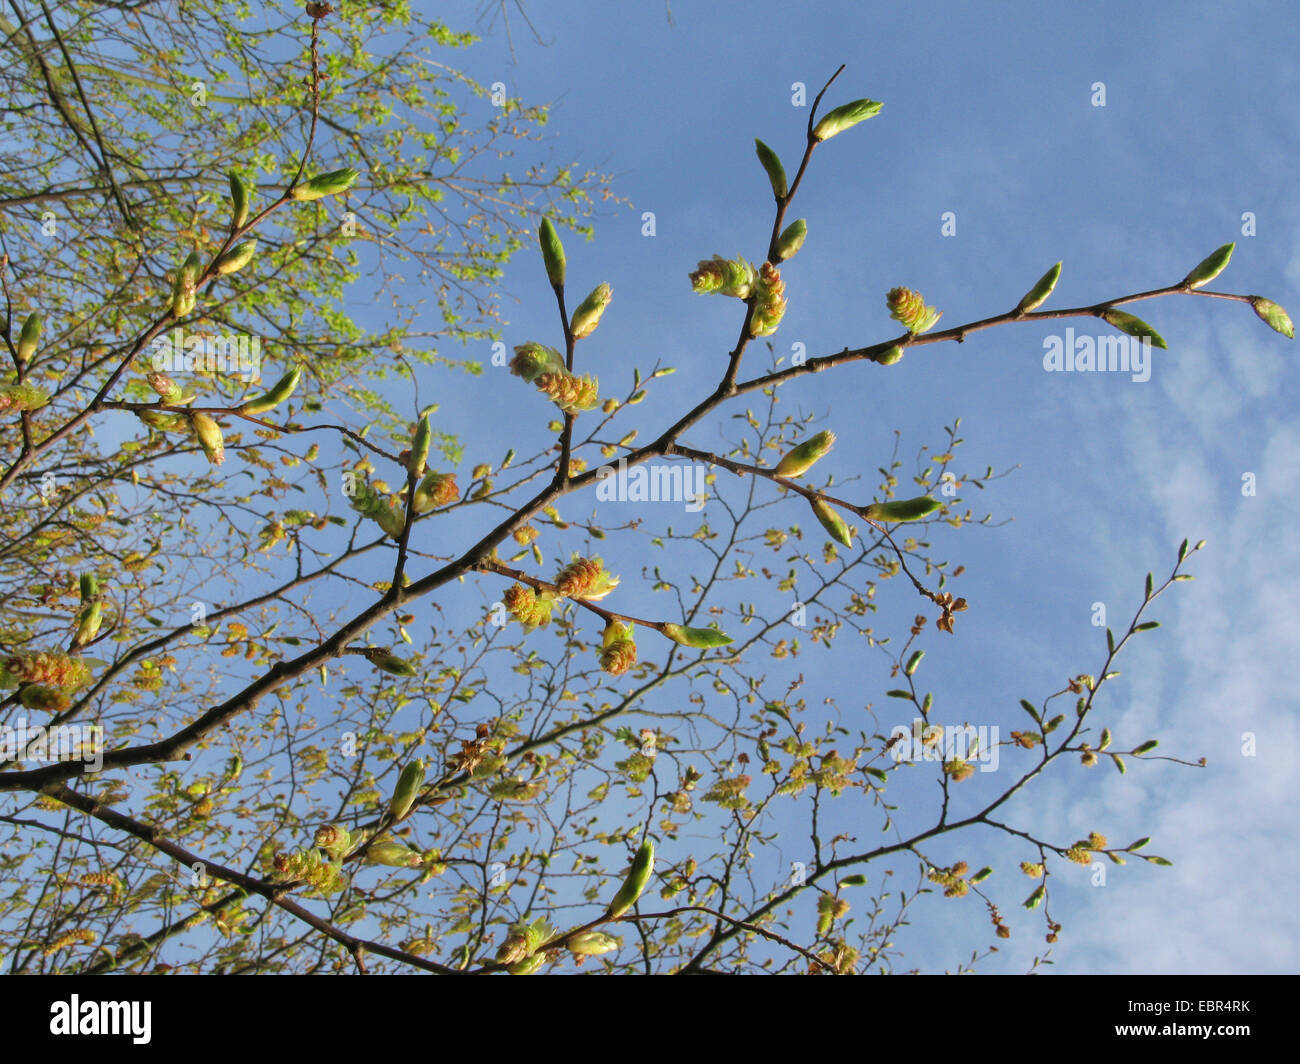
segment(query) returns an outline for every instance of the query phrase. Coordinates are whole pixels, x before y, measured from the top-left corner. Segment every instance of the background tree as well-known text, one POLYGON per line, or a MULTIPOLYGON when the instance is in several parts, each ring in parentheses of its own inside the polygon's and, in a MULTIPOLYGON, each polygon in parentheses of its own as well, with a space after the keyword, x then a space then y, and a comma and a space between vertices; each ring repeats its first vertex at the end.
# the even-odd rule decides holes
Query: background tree
MULTIPOLYGON (((179 241, 200 251, 191 277, 176 250, 178 218, 157 219, 152 257, 105 244, 103 260, 140 281, 129 297, 77 294, 82 265, 68 269, 65 304, 21 284, 47 272, 25 266, 15 245, 10 340, 17 382, 50 391, 49 404, 11 399, 18 425, 5 435, 10 541, 5 643, 14 695, 5 711, 51 711, 53 721, 102 720, 110 735, 107 773, 80 781, 66 766, 10 768, 4 788, 19 795, 7 871, 28 885, 7 901, 15 971, 181 966, 207 971, 310 970, 348 965, 528 969, 575 952, 610 970, 892 970, 896 936, 921 893, 985 897, 990 943, 1011 931, 996 903, 1040 909, 1050 937, 1058 930, 1038 885, 1062 863, 1139 852, 1098 837, 1043 836, 1000 820, 1001 810, 1053 762, 1141 757, 1139 740, 1105 743, 1090 716, 1115 654, 1146 620, 1121 628, 1096 678, 1072 677, 999 752, 1017 765, 972 815, 949 816, 953 792, 982 785, 969 758, 900 764, 879 714, 849 729, 810 692, 798 658, 855 632, 896 673, 889 692, 928 717, 921 652, 935 627, 961 632, 963 602, 948 587, 961 570, 933 555, 930 527, 976 520, 960 493, 990 480, 957 467, 958 426, 910 467, 895 453, 869 501, 817 476, 832 440, 806 417, 782 413, 778 386, 846 362, 873 361, 883 373, 910 350, 1027 317, 1101 317, 1125 332, 1152 334, 1118 306, 1197 288, 1228 262, 1223 248, 1179 284, 1070 310, 1044 309, 1054 270, 1012 311, 940 330, 923 298, 900 286, 887 299, 902 334, 792 366, 754 342, 779 328, 799 223, 786 214, 817 146, 876 113, 870 100, 811 115, 794 179, 760 149, 776 205, 762 267, 727 257, 701 261, 692 284, 745 301, 739 333, 716 387, 640 445, 632 407, 664 385, 669 366, 645 365, 622 391, 603 381, 593 402, 583 350, 608 295, 597 287, 576 311, 582 255, 543 225, 542 250, 560 314, 550 350, 521 344, 500 394, 508 410, 553 409, 555 438, 526 460, 485 434, 460 450, 429 421, 390 414, 382 376, 403 361, 367 357, 388 335, 329 346, 303 338, 336 329, 346 281, 384 261, 385 245, 363 248, 330 210, 364 189, 379 167, 408 163, 401 136, 352 139, 358 155, 321 156, 319 132, 339 119, 325 86, 348 75, 330 20, 300 66, 332 73, 298 104, 307 146, 274 158, 283 187, 232 225, 222 160, 189 177, 221 190, 179 241), (308 354, 291 400, 246 403, 252 389, 227 375, 181 375, 180 397, 140 373, 153 338, 194 314, 308 354), (708 464, 710 503, 687 531, 648 521, 633 499, 625 523, 560 515, 598 489, 597 463, 618 457, 633 471, 654 464, 708 464), (989 879, 953 837, 985 825, 1023 840, 1030 885, 989 879), (97 589, 76 579, 89 570, 103 598, 101 631, 70 643, 106 660, 67 697, 38 670, 75 664, 31 655, 67 645, 70 624, 86 632, 97 589), (82 301, 120 306, 120 316, 26 353, 18 325, 30 306, 53 322, 82 301), (358 258, 333 289, 303 294, 300 217, 315 218, 320 242, 358 258), (921 615, 884 634, 868 624, 879 586, 896 577, 920 594, 921 615), (712 414, 739 419, 733 448, 722 454, 691 440, 712 414), (777 833, 797 815, 811 840, 792 870, 777 833), (232 477, 201 414, 225 425, 221 446, 249 466, 232 477), (638 539, 666 557, 631 580, 638 539), (248 262, 227 275, 225 265, 249 233, 260 241, 248 262), (889 841, 866 845, 843 825, 879 823, 889 841), (292 316, 270 296, 264 272, 285 277, 279 298, 302 304, 292 316), (85 426, 122 425, 95 448, 85 426), (940 505, 877 509, 931 494, 940 505), (146 518, 161 545, 138 548, 146 518), (276 248, 264 234, 277 225, 291 234, 276 248), (807 620, 786 609, 796 589, 807 620)), ((138 229, 102 171, 98 202, 119 208, 122 240, 138 229)), ((381 111, 390 66, 379 61, 363 96, 381 111)), ((42 12, 50 37, 30 41, 35 55, 76 34, 42 12)), ((1150 578, 1141 605, 1168 586, 1150 578)), ((1255 303, 1281 332, 1280 311, 1255 303)))

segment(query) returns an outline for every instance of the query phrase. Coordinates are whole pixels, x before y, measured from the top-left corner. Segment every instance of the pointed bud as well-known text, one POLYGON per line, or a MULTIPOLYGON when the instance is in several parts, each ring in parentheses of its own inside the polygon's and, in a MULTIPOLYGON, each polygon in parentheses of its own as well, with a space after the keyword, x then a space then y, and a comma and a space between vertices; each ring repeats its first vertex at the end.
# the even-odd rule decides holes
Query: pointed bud
POLYGON ((652 839, 647 838, 642 845, 632 863, 631 868, 625 881, 608 907, 607 916, 611 918, 618 918, 633 906, 645 888, 653 871, 654 859, 654 845, 652 839))
POLYGON ((776 153, 762 141, 756 138, 755 143, 757 155, 769 179, 775 199, 779 201, 786 197, 788 190, 787 178, 782 164, 776 153))
POLYGON ((423 476, 431 444, 431 427, 428 413, 424 413, 419 422, 413 440, 407 465, 410 473, 417 477, 423 476))
POLYGON ((1161 336, 1145 322, 1135 316, 1116 309, 1112 308, 1101 312, 1100 316, 1109 324, 1127 334, 1142 339, 1149 340, 1151 345, 1165 350, 1168 346, 1161 336))
POLYGON ((1044 302, 1053 291, 1061 272, 1062 262, 1058 263, 1048 270, 1022 299, 1018 305, 1017 309, 1022 312, 1028 312, 1034 310, 1044 302))
POLYGON ((183 395, 183 390, 168 376, 159 372, 151 372, 146 375, 147 381, 164 402, 170 405, 178 404, 183 395))
POLYGON ((192 312, 196 304, 196 286, 202 263, 198 253, 191 252, 177 273, 173 286, 171 307, 174 317, 182 317, 192 312))
POLYGON ((942 503, 928 496, 923 496, 917 498, 870 504, 863 514, 870 520, 887 523, 914 521, 924 519, 943 507, 942 503))
POLYGON ((1203 260, 1184 278, 1182 285, 1194 289, 1201 287, 1216 277, 1225 269, 1229 262, 1235 246, 1235 242, 1221 246, 1203 260))
POLYGON ((283 375, 271 389, 261 395, 247 401, 239 407, 241 413, 253 415, 263 413, 272 409, 289 398, 295 390, 301 378, 301 367, 295 367, 283 375))
POLYGON ((693 628, 666 622, 661 629, 662 634, 680 645, 695 649, 708 649, 733 643, 733 639, 715 628, 693 628))
POLYGON ((82 605, 78 615, 77 627, 72 644, 74 648, 79 648, 91 643, 99 631, 102 621, 102 605, 99 598, 98 582, 94 573, 84 573, 80 579, 80 593, 82 605))
POLYGON ((237 231, 243 227, 249 214, 250 194, 248 185, 233 171, 228 174, 231 193, 232 208, 231 231, 237 231))
POLYGON ((784 477, 794 477, 803 475, 832 448, 837 436, 833 433, 824 429, 792 449, 782 458, 775 469, 776 475, 784 477))
POLYGON ((866 99, 860 99, 833 109, 818 122, 813 131, 812 136, 815 141, 824 141, 849 128, 876 115, 882 107, 882 103, 866 99))
POLYGON ((416 675, 416 669, 411 663, 390 653, 386 648, 380 648, 370 647, 363 652, 366 659, 377 668, 389 674, 401 677, 409 677, 416 675))
POLYGON ((425 765, 421 759, 416 759, 403 768, 389 805, 389 813, 394 821, 402 819, 410 809, 425 779, 425 765))
POLYGON ((25 320, 21 329, 17 349, 18 359, 22 362, 28 361, 36 351, 42 331, 42 319, 39 312, 32 312, 25 320))
POLYGON ((564 249, 557 232, 549 218, 543 218, 539 230, 539 241, 549 282, 556 287, 564 286, 566 271, 566 261, 564 249))
POLYGON ((199 412, 191 412, 186 415, 192 431, 202 447, 210 463, 217 466, 221 465, 225 460, 223 435, 220 425, 209 415, 199 412))
POLYGON ((393 841, 385 841, 371 844, 366 851, 366 863, 405 868, 419 867, 423 861, 420 853, 402 843, 393 841))
POLYGON ((887 304, 890 310, 890 316, 901 323, 912 333, 919 334, 929 330, 943 314, 934 308, 925 306, 921 294, 903 287, 896 287, 887 294, 887 304))
POLYGON ((1284 309, 1279 305, 1267 299, 1257 296, 1250 296, 1249 300, 1258 316, 1276 331, 1290 338, 1294 338, 1294 330, 1292 320, 1284 309))
POLYGON ((621 939, 603 932, 591 931, 570 937, 565 947, 577 956, 598 956, 619 949, 622 944, 621 939))
POLYGON ((241 242, 235 246, 218 260, 215 266, 215 272, 220 275, 232 274, 242 268, 250 262, 256 250, 257 242, 256 238, 241 242))
POLYGON ((138 409, 134 412, 144 423, 152 428, 162 431, 182 431, 185 427, 185 422, 181 415, 175 415, 149 409, 138 409))
POLYGON ((811 499, 810 503, 814 514, 823 527, 833 538, 846 547, 852 547, 852 534, 847 524, 830 504, 821 499, 811 499))
POLYGON ((879 364, 885 366, 893 365, 901 360, 904 355, 904 348, 900 345, 893 345, 874 359, 879 364))
POLYGON ((798 219, 786 228, 779 237, 776 249, 776 262, 783 262, 793 257, 803 245, 807 235, 807 225, 805 219, 798 219))
POLYGON ((350 188, 360 175, 358 171, 352 168, 343 168, 316 176, 290 190, 290 199, 300 202, 313 201, 331 195, 338 194, 350 188))
POLYGON ((602 283, 588 295, 572 314, 571 333, 575 339, 581 339, 590 335, 596 328, 600 321, 604 311, 612 299, 612 289, 608 283, 602 283))

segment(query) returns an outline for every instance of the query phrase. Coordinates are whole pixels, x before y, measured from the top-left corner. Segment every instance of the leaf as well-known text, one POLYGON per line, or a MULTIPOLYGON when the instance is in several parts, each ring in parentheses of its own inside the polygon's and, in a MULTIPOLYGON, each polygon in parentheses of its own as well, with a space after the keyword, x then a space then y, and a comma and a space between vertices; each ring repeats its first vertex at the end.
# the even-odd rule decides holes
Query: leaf
POLYGON ((1219 275, 1228 264, 1236 244, 1231 242, 1218 248, 1203 260, 1184 278, 1182 285, 1194 289, 1199 288, 1219 275))
POLYGON ((1102 312, 1100 316, 1112 326, 1129 335, 1142 339, 1149 339, 1152 346, 1167 350, 1167 345, 1163 338, 1148 324, 1135 316, 1119 310, 1112 308, 1102 312))
POLYGON ((1063 262, 1058 262, 1046 272, 1023 298, 1018 305, 1017 309, 1022 312, 1028 312, 1034 310, 1044 302, 1053 291, 1061 272, 1063 262))

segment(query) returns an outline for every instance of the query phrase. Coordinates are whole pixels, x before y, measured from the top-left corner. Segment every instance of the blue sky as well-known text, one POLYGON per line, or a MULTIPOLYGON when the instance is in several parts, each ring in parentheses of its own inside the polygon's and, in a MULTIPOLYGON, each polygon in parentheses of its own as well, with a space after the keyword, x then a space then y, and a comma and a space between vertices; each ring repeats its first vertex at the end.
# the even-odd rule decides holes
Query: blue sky
MULTIPOLYGON (((616 301, 580 355, 617 389, 659 359, 680 369, 642 408, 643 440, 716 383, 740 320, 729 301, 692 297, 685 273, 714 252, 762 259, 771 197, 752 150, 759 135, 794 168, 808 112, 790 105, 795 81, 812 95, 841 62, 848 66, 826 98, 830 106, 864 95, 885 102, 880 116, 819 148, 790 217, 808 218, 809 241, 784 271, 790 308, 773 344, 786 357, 797 341, 815 356, 896 336, 883 296, 895 284, 918 288, 951 326, 1005 310, 1056 260, 1065 266, 1050 307, 1076 306, 1176 282, 1214 247, 1236 240, 1233 262, 1211 289, 1264 296, 1300 311, 1300 207, 1293 191, 1300 151, 1294 9, 1284 4, 871 4, 685 3, 631 3, 533 3, 527 8, 545 43, 535 41, 514 10, 514 60, 500 26, 456 60, 470 75, 534 102, 554 102, 547 150, 611 172, 633 208, 602 211, 592 243, 568 238, 571 288, 611 282, 616 301), (642 236, 642 211, 655 212, 656 236, 642 236), (941 236, 941 215, 955 212, 956 235, 941 236), (1256 236, 1242 235, 1244 213, 1254 213, 1256 236), (1105 107, 1094 106, 1095 82, 1105 83, 1105 107)), ((1203 771, 1160 762, 1115 772, 1063 763, 1014 807, 1013 821, 1059 838, 1100 830, 1116 844, 1146 834, 1175 867, 1107 867, 1107 886, 1090 886, 1088 869, 1056 878, 1054 914, 1066 930, 1052 957, 1061 972, 1296 971, 1300 921, 1288 900, 1295 838, 1298 624, 1293 614, 1300 480, 1295 344, 1268 329, 1244 304, 1180 296, 1132 307, 1167 339, 1145 384, 1118 373, 1045 373, 1044 336, 1107 332, 1086 319, 1013 325, 914 351, 893 368, 854 364, 784 390, 785 410, 815 411, 840 437, 827 469, 868 493, 900 430, 906 459, 962 417, 961 469, 1020 468, 967 502, 1013 521, 994 529, 935 530, 936 553, 968 566, 958 591, 972 602, 953 638, 929 639, 925 675, 940 718, 1023 727, 1017 699, 1039 700, 1076 672, 1097 672, 1106 650, 1091 604, 1105 602, 1112 628, 1126 626, 1149 568, 1162 578, 1182 537, 1209 540, 1182 583, 1152 609, 1163 628, 1139 637, 1101 699, 1098 719, 1126 746, 1154 736, 1171 756, 1209 759, 1203 771), (1254 473, 1256 495, 1242 496, 1245 473, 1254 473)), ((519 256, 505 278, 507 342, 554 341, 554 307, 536 257, 519 256)), ((904 962, 933 970, 962 959, 953 946, 984 912, 933 902, 904 962)), ((816 678, 830 697, 882 703, 885 669, 863 676, 863 657, 841 644, 816 678)), ((500 381, 490 367, 444 415, 463 436, 501 425, 500 381)), ((1043 947, 1039 930, 1014 904, 1030 883, 1022 877, 997 894, 1021 930, 982 970, 1022 971, 1043 947)), ((952 856, 995 857, 1005 881, 1026 855, 983 837, 952 856)), ((882 620, 903 624, 920 602, 903 586, 882 589, 882 620)), ((448 26, 485 29, 483 0, 443 5, 448 26)), ((687 435, 700 448, 723 448, 721 416, 687 435)))

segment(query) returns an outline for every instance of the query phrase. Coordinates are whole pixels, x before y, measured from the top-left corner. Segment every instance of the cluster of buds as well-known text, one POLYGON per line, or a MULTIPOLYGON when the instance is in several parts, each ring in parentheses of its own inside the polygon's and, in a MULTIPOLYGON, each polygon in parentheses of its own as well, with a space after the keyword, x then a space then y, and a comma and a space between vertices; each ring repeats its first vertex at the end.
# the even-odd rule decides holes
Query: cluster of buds
POLYGON ((887 304, 892 318, 898 321, 913 334, 920 334, 931 328, 942 317, 942 312, 925 305, 922 295, 904 287, 897 287, 890 290, 887 296, 887 304))
POLYGON ((0 385, 0 412, 11 410, 18 412, 39 410, 49 402, 49 394, 41 389, 32 385, 23 383, 0 385))
POLYGON ((20 689, 18 696, 20 702, 25 708, 40 712, 61 713, 71 705, 71 696, 66 692, 52 687, 28 684, 20 689))
POLYGON ((612 675, 621 675, 626 672, 637 662, 637 652, 632 627, 613 619, 605 628, 599 653, 599 659, 602 670, 612 675))
POLYGON ((961 782, 971 777, 976 772, 975 768, 969 761, 962 759, 954 759, 943 763, 943 772, 955 782, 961 782))
POLYGON ((375 521, 383 531, 395 539, 400 538, 405 521, 405 517, 402 506, 397 500, 380 493, 365 480, 357 485, 349 499, 349 505, 358 513, 375 521))
POLYGON ((546 591, 539 595, 532 587, 516 584, 507 590, 504 596, 504 603, 511 616, 523 626, 525 633, 530 632, 539 627, 545 627, 550 623, 556 599, 554 595, 546 591))
POLYGON ((818 915, 817 930, 818 937, 825 937, 830 931, 835 920, 845 915, 851 909, 848 900, 829 893, 822 893, 818 899, 817 908, 818 915))
POLYGON ((153 371, 146 374, 146 379, 150 386, 159 396, 162 402, 169 405, 177 405, 183 401, 183 390, 172 378, 160 372, 153 371))
POLYGON ((718 294, 746 299, 752 294, 759 280, 757 272, 751 264, 743 258, 728 260, 716 255, 710 260, 701 260, 697 269, 689 274, 693 291, 699 294, 718 294))
POLYGON ((539 948, 556 936, 556 931, 544 916, 531 923, 519 922, 512 926, 507 937, 497 951, 496 956, 497 963, 505 965, 512 974, 532 974, 546 958, 537 952, 539 948), (536 956, 540 958, 536 964, 526 965, 536 956))
POLYGON ((565 597, 590 601, 598 601, 606 597, 620 582, 620 578, 605 571, 601 557, 583 558, 575 553, 572 561, 557 574, 553 581, 558 591, 565 597))
POLYGON ((776 331, 784 315, 787 304, 784 294, 785 286, 778 269, 769 262, 765 262, 761 268, 759 278, 754 290, 755 301, 750 326, 751 337, 769 336, 776 331))
POLYGON ((934 600, 943 612, 940 618, 936 623, 936 627, 940 630, 953 635, 954 614, 968 609, 966 599, 959 597, 954 599, 951 593, 943 593, 936 596, 934 600))
POLYGON ((274 860, 274 868, 279 878, 303 882, 320 895, 336 894, 344 889, 346 882, 341 865, 324 854, 320 849, 313 848, 289 855, 277 854, 274 860))
POLYGON ((571 334, 576 339, 586 338, 596 329, 606 308, 612 299, 612 289, 608 283, 602 283, 588 295, 573 313, 571 324, 571 334))
POLYGON ((314 844, 330 858, 335 861, 341 861, 353 846, 355 841, 350 831, 341 825, 333 824, 319 826, 314 835, 314 844))
POLYGON ((929 880, 943 886, 945 897, 963 897, 969 892, 969 884, 964 877, 969 868, 965 861, 959 861, 949 868, 931 868, 926 875, 929 880))
POLYGON ((3 661, 0 672, 9 684, 33 684, 73 689, 83 686, 90 679, 90 669, 82 659, 56 651, 41 651, 13 655, 3 661))
POLYGON ((598 404, 598 380, 590 376, 580 377, 567 371, 563 357, 557 350, 545 345, 531 342, 517 347, 510 368, 512 373, 533 384, 566 413, 577 413, 592 409, 598 404))
POLYGON ((454 473, 429 472, 418 484, 412 498, 412 508, 417 515, 451 504, 459 498, 459 490, 454 473))

